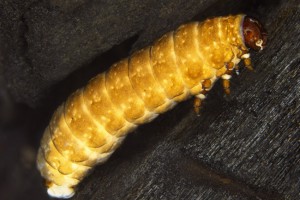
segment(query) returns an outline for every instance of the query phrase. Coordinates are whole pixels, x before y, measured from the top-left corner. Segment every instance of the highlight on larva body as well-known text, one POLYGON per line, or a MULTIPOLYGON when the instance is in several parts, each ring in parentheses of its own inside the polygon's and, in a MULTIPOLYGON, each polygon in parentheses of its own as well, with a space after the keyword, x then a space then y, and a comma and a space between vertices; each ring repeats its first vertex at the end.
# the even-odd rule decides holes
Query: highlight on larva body
POLYGON ((126 135, 139 125, 151 121, 160 114, 165 112, 178 103, 190 97, 195 95, 195 109, 198 113, 199 107, 207 92, 219 78, 223 79, 223 85, 226 93, 229 93, 229 80, 234 69, 238 69, 237 65, 242 59, 247 68, 252 69, 248 47, 257 50, 262 50, 266 44, 266 33, 258 21, 244 15, 219 17, 199 22, 193 22, 181 26, 176 30, 166 34, 156 41, 152 46, 139 50, 129 57, 116 63, 107 71, 91 79, 85 87, 77 90, 55 111, 49 124, 44 133, 38 153, 37 162, 38 169, 46 180, 47 191, 50 196, 60 198, 69 198, 73 196, 76 186, 95 165, 105 162, 121 143, 126 135))

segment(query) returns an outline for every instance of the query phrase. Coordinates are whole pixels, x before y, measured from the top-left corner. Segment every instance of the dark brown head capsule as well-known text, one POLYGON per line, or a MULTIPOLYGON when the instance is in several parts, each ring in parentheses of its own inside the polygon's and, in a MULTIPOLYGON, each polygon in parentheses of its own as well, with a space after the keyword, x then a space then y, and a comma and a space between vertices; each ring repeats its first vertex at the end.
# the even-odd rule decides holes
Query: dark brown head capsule
POLYGON ((267 34, 265 30, 262 26, 260 22, 253 18, 246 16, 244 19, 243 25, 243 29, 244 41, 247 47, 257 51, 264 49, 266 45, 267 39, 267 34))

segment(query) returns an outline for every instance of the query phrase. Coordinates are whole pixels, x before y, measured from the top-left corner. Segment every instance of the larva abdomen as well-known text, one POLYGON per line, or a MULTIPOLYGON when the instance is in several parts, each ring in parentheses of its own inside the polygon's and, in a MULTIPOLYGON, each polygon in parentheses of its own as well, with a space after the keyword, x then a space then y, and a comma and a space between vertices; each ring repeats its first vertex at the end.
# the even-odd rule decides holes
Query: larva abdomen
POLYGON ((181 78, 179 69, 173 66, 177 66, 177 59, 174 50, 174 31, 165 35, 156 42, 152 47, 151 52, 152 64, 153 72, 157 78, 160 82, 168 98, 178 101, 182 100, 186 97, 186 93, 184 84, 182 78, 181 78))
POLYGON ((111 67, 109 71, 106 73, 105 78, 106 89, 115 109, 116 108, 117 112, 121 112, 120 113, 128 123, 132 123, 133 124, 128 126, 134 126, 136 120, 142 117, 146 114, 145 103, 137 95, 133 88, 130 80, 128 76, 128 59, 124 59, 111 67))
MULTIPOLYGON (((127 134, 139 125, 150 121, 158 115, 172 108, 176 103, 184 100, 193 95, 198 95, 201 99, 217 79, 221 77, 228 81, 231 72, 241 59, 249 57, 243 38, 242 31, 244 15, 222 17, 209 20, 202 23, 195 22, 181 26, 175 31, 168 33, 155 42, 152 46, 143 49, 113 65, 108 71, 101 74, 90 80, 87 86, 76 91, 57 109, 44 133, 38 155, 37 164, 42 176, 46 178, 48 185, 48 194, 54 197, 69 198, 74 194, 74 188, 86 174, 95 164, 105 162, 119 145, 127 134)), ((256 43, 262 48, 266 41, 263 34, 256 43)), ((258 26, 258 22, 253 22, 254 26, 258 26)))

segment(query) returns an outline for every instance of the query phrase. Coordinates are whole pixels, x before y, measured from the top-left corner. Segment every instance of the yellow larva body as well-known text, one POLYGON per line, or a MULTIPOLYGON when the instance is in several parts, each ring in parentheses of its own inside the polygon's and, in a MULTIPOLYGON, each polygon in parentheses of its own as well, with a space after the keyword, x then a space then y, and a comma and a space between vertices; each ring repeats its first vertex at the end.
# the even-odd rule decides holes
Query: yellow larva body
POLYGON ((74 194, 74 189, 92 167, 107 160, 128 133, 139 125, 150 121, 158 115, 172 108, 175 104, 188 98, 193 95, 199 95, 204 91, 202 84, 205 80, 210 80, 212 84, 219 78, 227 74, 226 63, 232 63, 237 64, 242 56, 247 52, 241 31, 244 15, 238 15, 211 19, 200 23, 195 22, 180 26, 178 29, 163 36, 151 46, 141 50, 113 65, 107 72, 100 74, 91 80, 85 87, 78 90, 74 93, 57 109, 45 131, 38 154, 37 165, 43 177, 47 180, 48 192, 52 197, 69 198, 74 194))

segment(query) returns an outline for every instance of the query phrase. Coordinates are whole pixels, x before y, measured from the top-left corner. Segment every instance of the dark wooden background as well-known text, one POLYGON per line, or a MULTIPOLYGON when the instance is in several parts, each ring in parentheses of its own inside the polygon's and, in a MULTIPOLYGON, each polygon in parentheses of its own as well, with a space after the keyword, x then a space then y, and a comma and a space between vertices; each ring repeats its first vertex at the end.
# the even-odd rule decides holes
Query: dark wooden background
POLYGON ((47 0, 43 1, 29 0, 0 0, 0 7, 0 199, 6 200, 21 199, 39 200, 48 198, 40 176, 35 166, 35 158, 40 139, 54 109, 73 91, 84 84, 92 77, 131 52, 152 43, 155 39, 185 22, 204 19, 208 17, 241 13, 245 13, 260 19, 265 25, 269 35, 267 48, 260 53, 252 53, 255 72, 241 70, 241 74, 232 80, 232 95, 225 96, 218 82, 210 93, 198 117, 194 114, 191 101, 186 101, 149 124, 143 125, 130 135, 106 164, 97 167, 79 186, 77 194, 72 198, 77 200, 86 199, 190 199, 194 200, 209 199, 275 199, 296 200, 300 199, 300 50, 300 4, 298 0, 250 0, 246 1, 226 0, 171 0, 161 1, 145 0, 109 1, 83 0, 71 1, 47 0))

